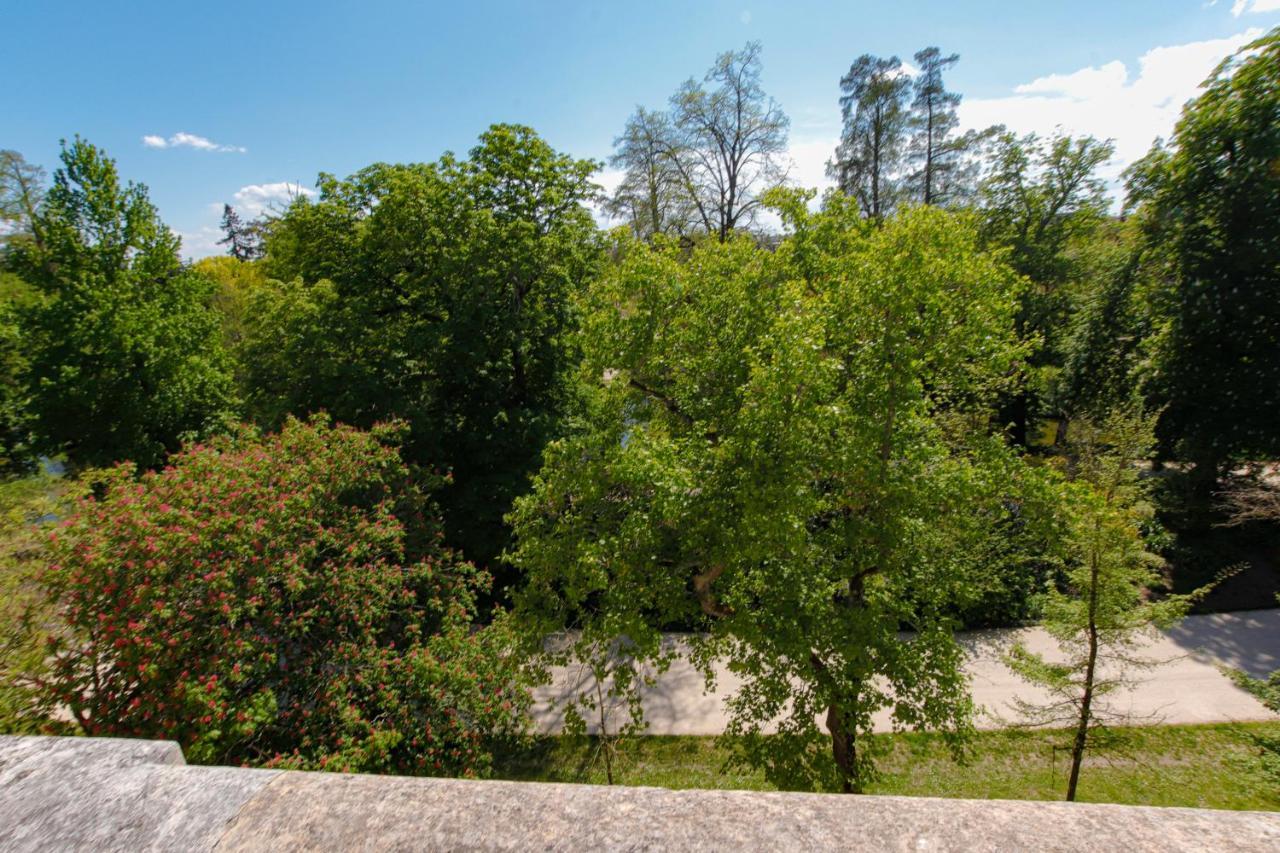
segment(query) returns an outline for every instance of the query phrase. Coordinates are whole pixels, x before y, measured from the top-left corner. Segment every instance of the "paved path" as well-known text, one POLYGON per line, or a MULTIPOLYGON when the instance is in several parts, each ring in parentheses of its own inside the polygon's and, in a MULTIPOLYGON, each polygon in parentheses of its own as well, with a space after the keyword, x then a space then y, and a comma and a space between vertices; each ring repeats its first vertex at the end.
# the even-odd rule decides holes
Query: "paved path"
MULTIPOLYGON (((1194 616, 1143 649, 1143 656, 1168 661, 1154 669, 1137 673, 1135 689, 1112 697, 1112 707, 1153 723, 1201 723, 1276 719, 1259 701, 1230 682, 1217 668, 1223 664, 1261 677, 1280 667, 1280 609, 1194 616)), ((733 693, 742 682, 735 676, 719 666, 716 693, 706 694, 702 677, 685 659, 678 659, 653 688, 645 691, 644 704, 649 735, 714 735, 723 732, 727 719, 722 700, 733 693)), ((1018 638, 1035 651, 1051 654, 1056 646, 1042 629, 971 632, 960 637, 969 657, 967 666, 975 702, 984 709, 978 720, 979 728, 996 728, 1017 718, 1009 703, 1016 697, 1034 701, 1040 695, 999 663, 1002 651, 1018 638)), ((534 719, 539 732, 554 733, 562 729, 564 700, 587 685, 579 667, 557 669, 552 684, 535 692, 534 719)), ((877 730, 888 729, 888 714, 877 717, 877 730)))

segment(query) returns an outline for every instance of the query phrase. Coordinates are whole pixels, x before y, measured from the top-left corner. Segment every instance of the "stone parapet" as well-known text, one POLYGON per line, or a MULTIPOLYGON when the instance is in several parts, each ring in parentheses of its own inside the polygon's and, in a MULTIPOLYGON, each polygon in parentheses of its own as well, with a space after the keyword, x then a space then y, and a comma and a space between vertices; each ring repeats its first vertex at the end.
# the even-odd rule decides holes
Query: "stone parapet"
POLYGON ((0 736, 0 850, 660 850, 908 850, 1075 851, 1280 850, 1280 814, 1062 803, 659 789, 328 774, 186 765, 176 743, 137 740, 0 736))

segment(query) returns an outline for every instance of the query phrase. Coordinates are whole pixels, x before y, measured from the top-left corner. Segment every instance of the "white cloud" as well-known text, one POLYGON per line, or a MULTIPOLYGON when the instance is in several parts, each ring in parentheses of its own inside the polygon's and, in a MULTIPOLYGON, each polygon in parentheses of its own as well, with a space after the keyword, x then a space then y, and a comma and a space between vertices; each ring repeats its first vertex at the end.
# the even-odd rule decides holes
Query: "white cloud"
POLYGON ((244 218, 254 218, 274 208, 286 206, 299 196, 313 197, 317 194, 315 190, 303 186, 299 184, 286 181, 244 186, 233 194, 233 205, 244 218))
POLYGON ((1235 0, 1232 9, 1232 15, 1238 17, 1245 12, 1258 13, 1280 11, 1280 0, 1235 0))
POLYGON ((819 194, 834 185, 826 173, 827 162, 833 158, 840 140, 838 132, 828 136, 826 135, 791 140, 788 151, 791 162, 788 177, 791 183, 802 188, 817 189, 819 194))
POLYGON ((740 20, 743 25, 749 25, 752 20, 752 13, 748 10, 743 10, 740 15, 740 20))
POLYGON ((1101 96, 1122 86, 1127 82, 1128 72, 1123 62, 1116 60, 1098 68, 1085 68, 1070 74, 1052 74, 1015 87, 1015 92, 1019 94, 1056 94, 1078 99, 1101 96))
POLYGON ((176 231, 181 240, 180 255, 183 259, 192 260, 225 253, 226 247, 217 244, 224 236, 219 227, 211 225, 204 225, 194 231, 176 231))
MULTIPOLYGON (((1048 75, 1015 87, 1012 96, 963 100, 958 112, 964 128, 979 128, 1001 123, 1018 133, 1034 132, 1047 135, 1059 129, 1074 135, 1086 134, 1115 141, 1115 158, 1103 174, 1113 181, 1126 166, 1145 154, 1157 137, 1169 137, 1184 103, 1195 96, 1201 83, 1210 75, 1219 62, 1262 34, 1261 29, 1253 28, 1233 36, 1179 45, 1153 48, 1139 58, 1136 77, 1124 63, 1118 60, 1068 73, 1048 75)), ((1280 0, 1260 0, 1264 2, 1280 4, 1280 0)))
POLYGON ((166 138, 159 135, 146 135, 142 137, 143 146, 160 149, 186 147, 204 151, 244 153, 248 150, 244 146, 225 145, 216 143, 204 137, 184 132, 178 132, 166 138))

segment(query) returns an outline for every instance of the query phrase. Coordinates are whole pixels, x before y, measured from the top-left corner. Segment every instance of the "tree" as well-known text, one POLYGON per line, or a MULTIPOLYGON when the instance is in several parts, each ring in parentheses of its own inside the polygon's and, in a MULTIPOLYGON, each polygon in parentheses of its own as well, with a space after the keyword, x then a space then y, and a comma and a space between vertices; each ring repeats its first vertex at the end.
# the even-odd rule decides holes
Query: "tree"
POLYGON ((857 199, 864 216, 879 221, 892 212, 901 193, 900 174, 910 119, 907 103, 912 84, 896 55, 887 59, 866 54, 858 58, 840 82, 843 131, 834 162, 828 164, 828 172, 842 192, 857 199))
POLYGON ((1016 321, 1019 338, 1035 346, 1026 368, 1029 381, 1002 404, 1002 419, 1012 424, 1012 438, 1019 446, 1029 446, 1031 424, 1042 414, 1042 402, 1049 392, 1050 373, 1061 365, 1061 338, 1067 327, 1072 300, 1068 285, 1080 272, 1070 249, 1093 235, 1104 220, 1108 205, 1104 184, 1096 172, 1112 155, 1113 145, 1087 137, 1074 139, 1062 134, 1047 140, 1032 133, 1022 137, 1007 132, 997 139, 993 162, 979 192, 985 240, 1008 247, 1011 267, 1031 281, 1023 294, 1016 321))
POLYGON ((761 72, 760 43, 751 41, 742 51, 720 54, 702 82, 717 85, 710 91, 690 78, 671 99, 673 122, 678 131, 680 151, 688 156, 677 156, 704 228, 723 242, 737 229, 753 223, 764 192, 781 184, 785 177, 784 162, 789 121, 778 105, 762 91, 759 80, 761 72))
POLYGON ((1100 418, 1130 400, 1144 373, 1149 372, 1149 352, 1143 341, 1150 337, 1152 317, 1142 272, 1143 249, 1140 230, 1130 221, 1104 223, 1072 250, 1079 283, 1066 298, 1064 328, 1057 331, 1057 356, 1062 369, 1053 381, 1044 406, 1059 413, 1061 433, 1065 433, 1070 419, 1077 416, 1100 418))
POLYGON ((264 264, 267 275, 287 283, 280 292, 264 292, 247 335, 247 351, 264 359, 249 358, 249 399, 269 425, 284 414, 327 410, 342 421, 366 428, 395 415, 410 423, 404 454, 412 463, 452 471, 455 484, 440 497, 450 543, 509 582, 496 560, 508 539, 502 518, 535 469, 544 444, 562 431, 573 402, 566 377, 574 361, 572 300, 602 260, 595 225, 585 205, 598 191, 591 178, 599 164, 562 155, 525 126, 494 125, 464 161, 449 155, 432 164, 375 164, 343 180, 322 174, 318 201, 299 199, 273 225, 264 264))
POLYGON ((0 476, 31 473, 38 461, 34 451, 28 395, 24 379, 29 364, 18 314, 30 298, 29 289, 15 277, 0 273, 0 476))
POLYGON ((1227 464, 1244 458, 1274 458, 1280 451, 1275 415, 1280 408, 1280 236, 1273 224, 1280 215, 1280 172, 1274 167, 1280 154, 1280 29, 1276 29, 1224 62, 1205 84, 1204 92, 1185 107, 1169 147, 1157 149, 1130 174, 1130 200, 1146 232, 1145 270, 1160 282, 1152 300, 1158 320, 1152 345, 1156 370, 1147 392, 1164 408, 1158 431, 1164 450, 1195 464, 1195 491, 1204 505, 1227 464))
POLYGON ((908 121, 910 135, 907 145, 906 161, 910 171, 904 180, 909 198, 926 205, 948 205, 963 201, 974 193, 980 163, 976 156, 978 148, 999 130, 995 128, 954 135, 959 122, 956 111, 962 96, 946 89, 942 74, 959 60, 958 53, 943 57, 938 47, 928 47, 913 55, 919 70, 912 81, 913 98, 908 121))
POLYGON ((265 275, 261 264, 244 262, 228 255, 206 257, 194 262, 191 266, 193 272, 213 283, 215 287, 210 303, 220 322, 224 349, 234 357, 243 346, 251 322, 248 315, 255 291, 272 286, 265 275))
POLYGON ((42 169, 29 163, 16 151, 0 150, 0 476, 28 474, 33 470, 36 462, 31 432, 31 415, 24 377, 29 363, 28 354, 19 321, 22 310, 30 306, 37 297, 32 287, 7 270, 7 256, 16 246, 33 239, 34 218, 43 201, 45 175, 42 169))
POLYGON ((33 164, 29 164, 18 151, 0 149, 0 245, 18 235, 30 235, 36 215, 43 201, 44 170, 33 164))
MULTIPOLYGON (((661 118, 641 110, 631 119, 616 156, 628 171, 624 185, 648 187, 655 166, 660 166, 661 188, 671 188, 673 216, 665 233, 679 233, 679 222, 687 217, 703 231, 725 242, 734 231, 751 225, 761 205, 762 194, 785 181, 785 157, 789 119, 761 87, 761 44, 751 41, 743 50, 720 54, 701 82, 689 78, 671 98, 669 117, 661 118), (658 161, 649 162, 649 149, 634 146, 638 139, 651 148, 658 161)), ((652 204, 645 202, 650 218, 656 211, 652 204)))
POLYGON ((628 120, 622 135, 614 140, 615 152, 609 160, 610 167, 624 170, 624 176, 606 205, 609 215, 624 220, 640 238, 649 239, 658 234, 682 236, 691 233, 699 223, 698 212, 685 178, 690 166, 680 162, 681 156, 688 160, 688 153, 681 151, 669 114, 639 108, 628 120))
POLYGON ((516 501, 514 562, 527 573, 517 606, 533 636, 568 627, 583 644, 605 648, 625 636, 630 659, 662 661, 662 625, 677 623, 710 632, 707 640, 692 639, 700 665, 723 653, 745 684, 728 706, 739 759, 758 767, 779 787, 860 791, 873 774, 878 742, 869 739, 873 714, 889 706, 898 727, 943 729, 958 748, 970 726, 971 707, 950 614, 973 597, 1013 503, 1002 500, 1035 472, 981 431, 952 432, 946 425, 981 408, 1019 353, 1011 335, 1016 286, 1009 270, 979 249, 972 220, 929 207, 910 211, 873 229, 853 201, 836 196, 821 215, 807 212, 807 193, 775 195, 793 235, 770 252, 745 239, 699 244, 685 261, 680 247, 661 239, 650 247, 622 240, 618 263, 593 284, 584 301, 582 381, 586 407, 579 430, 549 445, 532 492, 516 501))
POLYGON ((438 518, 426 495, 441 480, 405 466, 394 446, 403 430, 395 424, 364 432, 318 420, 286 422, 279 434, 263 436, 248 430, 176 453, 164 470, 136 476, 130 465, 110 469, 49 540, 49 568, 41 582, 74 631, 51 642, 52 672, 44 681, 45 705, 66 708, 84 734, 172 739, 195 762, 428 775, 479 775, 488 770, 493 744, 518 730, 529 699, 503 618, 483 628, 475 626, 476 602, 489 578, 441 546, 438 518))
POLYGON ((224 203, 224 211, 220 227, 224 233, 224 238, 218 241, 219 245, 227 245, 229 255, 239 261, 250 261, 262 257, 262 227, 255 223, 244 223, 231 205, 224 203))
POLYGON ((230 369, 218 339, 217 321, 208 307, 210 284, 181 266, 177 257, 178 239, 159 219, 143 185, 121 186, 114 163, 91 144, 78 138, 64 147, 52 187, 31 221, 32 239, 11 246, 6 258, 10 268, 35 290, 38 297, 20 316, 29 363, 24 370, 39 451, 53 456, 64 451, 74 465, 101 465, 129 458, 145 467, 160 463, 166 451, 177 448, 183 435, 204 433, 219 427, 234 404, 230 369))
POLYGON ((1155 627, 1167 627, 1185 615, 1191 604, 1208 590, 1189 595, 1151 599, 1150 589, 1160 582, 1155 568, 1164 562, 1145 545, 1144 530, 1152 523, 1153 511, 1144 498, 1136 462, 1149 456, 1154 419, 1120 409, 1100 426, 1083 420, 1072 423, 1073 487, 1065 493, 1073 532, 1067 544, 1066 587, 1049 589, 1042 624, 1066 655, 1066 662, 1051 661, 1017 643, 1005 659, 1016 674, 1049 692, 1048 704, 1019 701, 1015 705, 1029 723, 1036 725, 1070 723, 1075 727, 1066 800, 1075 800, 1083 759, 1102 726, 1127 719, 1125 714, 1104 704, 1107 696, 1129 683, 1128 674, 1133 668, 1147 668, 1159 662, 1139 658, 1134 651, 1155 627))
POLYGON ((256 424, 281 425, 290 413, 321 409, 337 411, 347 418, 356 412, 354 401, 339 390, 345 387, 368 394, 368 386, 346 384, 360 366, 345 363, 340 355, 347 336, 343 306, 333 283, 325 278, 308 286, 300 277, 286 283, 271 281, 245 294, 245 335, 238 349, 246 413, 256 424))

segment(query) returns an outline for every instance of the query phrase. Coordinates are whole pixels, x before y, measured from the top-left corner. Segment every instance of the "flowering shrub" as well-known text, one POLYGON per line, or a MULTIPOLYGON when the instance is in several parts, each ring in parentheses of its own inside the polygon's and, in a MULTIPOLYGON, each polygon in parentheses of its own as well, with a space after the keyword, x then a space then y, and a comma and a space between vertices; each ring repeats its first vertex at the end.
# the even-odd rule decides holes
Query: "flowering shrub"
POLYGON ((490 579, 445 549, 426 488, 437 486, 403 464, 394 445, 403 429, 397 425, 364 432, 315 420, 287 422, 278 434, 261 436, 249 431, 183 450, 162 470, 137 477, 127 464, 110 470, 50 539, 51 563, 42 580, 79 636, 50 639, 55 673, 45 682, 45 701, 69 708, 86 734, 176 739, 192 761, 376 772, 465 775, 484 774, 495 742, 520 731, 529 695, 511 632, 501 614, 483 629, 473 625, 476 598, 490 579))

